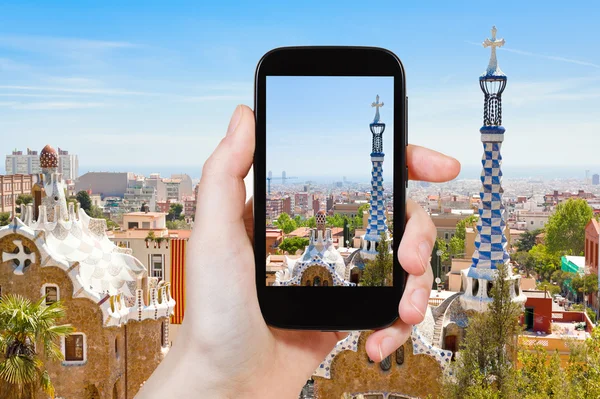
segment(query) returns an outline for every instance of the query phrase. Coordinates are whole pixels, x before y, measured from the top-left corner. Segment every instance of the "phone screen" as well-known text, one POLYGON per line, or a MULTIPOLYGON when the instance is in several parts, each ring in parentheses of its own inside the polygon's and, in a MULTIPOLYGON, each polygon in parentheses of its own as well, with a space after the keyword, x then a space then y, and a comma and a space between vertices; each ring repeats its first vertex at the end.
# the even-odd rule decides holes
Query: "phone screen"
POLYGON ((394 76, 266 76, 266 227, 266 285, 272 286, 332 287, 393 286, 393 257, 392 250, 394 205, 394 141, 394 76))

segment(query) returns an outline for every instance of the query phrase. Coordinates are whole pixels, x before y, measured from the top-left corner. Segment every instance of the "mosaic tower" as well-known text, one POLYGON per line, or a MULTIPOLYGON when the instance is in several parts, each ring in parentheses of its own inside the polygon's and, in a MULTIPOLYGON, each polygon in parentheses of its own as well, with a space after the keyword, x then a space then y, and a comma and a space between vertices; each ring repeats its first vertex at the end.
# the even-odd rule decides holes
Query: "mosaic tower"
MULTIPOLYGON (((492 37, 483 41, 483 47, 491 47, 491 57, 486 71, 479 79, 481 89, 484 94, 484 110, 483 125, 480 130, 484 150, 481 177, 482 186, 480 194, 479 217, 477 224, 477 233, 475 241, 475 250, 472 256, 472 263, 466 276, 465 293, 462 297, 463 305, 470 309, 483 310, 491 300, 490 291, 497 272, 498 266, 502 264, 509 265, 510 258, 507 248, 507 238, 505 234, 506 224, 504 216, 505 210, 502 200, 503 191, 501 166, 502 162, 501 150, 505 129, 502 125, 502 106, 501 97, 506 85, 507 77, 499 68, 496 56, 496 49, 504 45, 505 40, 496 38, 496 27, 491 29, 492 37)), ((511 276, 515 281, 511 295, 515 298, 521 295, 519 287, 520 276, 511 276)))
POLYGON ((383 133, 385 129, 385 123, 380 122, 380 117, 379 108, 383 106, 383 102, 379 103, 379 95, 376 95, 376 101, 372 103, 372 107, 376 107, 376 113, 373 122, 369 125, 372 136, 372 151, 371 155, 372 169, 370 205, 367 230, 362 242, 361 254, 363 258, 370 259, 374 258, 377 252, 377 244, 381 239, 381 233, 388 235, 388 230, 386 220, 383 187, 383 163, 384 159, 383 146, 383 133))

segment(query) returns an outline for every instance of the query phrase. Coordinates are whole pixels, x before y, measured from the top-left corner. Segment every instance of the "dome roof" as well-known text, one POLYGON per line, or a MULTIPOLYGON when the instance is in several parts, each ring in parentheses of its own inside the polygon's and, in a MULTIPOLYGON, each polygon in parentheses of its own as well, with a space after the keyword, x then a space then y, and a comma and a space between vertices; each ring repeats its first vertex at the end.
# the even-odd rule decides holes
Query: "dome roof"
POLYGON ((317 215, 325 215, 325 211, 323 210, 319 210, 317 213, 317 215))
POLYGON ((46 145, 42 150, 40 154, 40 168, 58 168, 58 156, 56 150, 49 145, 46 145))

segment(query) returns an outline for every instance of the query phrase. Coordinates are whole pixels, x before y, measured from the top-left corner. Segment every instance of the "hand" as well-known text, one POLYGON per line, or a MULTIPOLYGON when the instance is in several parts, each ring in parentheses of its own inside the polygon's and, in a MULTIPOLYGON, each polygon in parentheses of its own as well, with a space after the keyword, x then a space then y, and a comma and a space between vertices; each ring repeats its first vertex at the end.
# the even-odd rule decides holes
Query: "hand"
MULTIPOLYGON (((245 186, 243 180, 252 165, 255 141, 254 115, 249 107, 237 106, 226 135, 204 166, 200 183, 195 226, 188 244, 188 260, 186 268, 186 310, 185 319, 171 351, 139 393, 138 398, 170 397, 185 398, 297 398, 301 388, 335 345, 346 334, 332 332, 279 330, 265 325, 257 300, 252 239, 252 202, 245 203, 245 186)), ((394 351, 408 339, 412 325, 422 321, 427 307, 433 277, 429 260, 436 234, 435 227, 424 210, 412 200, 407 203, 407 224, 398 255, 399 262, 409 274, 405 291, 399 306, 399 318, 394 325, 371 334, 366 342, 366 350, 371 359, 378 362, 394 351)), ((422 147, 408 146, 407 163, 411 179, 438 182, 454 179, 460 170, 458 161, 422 147)))

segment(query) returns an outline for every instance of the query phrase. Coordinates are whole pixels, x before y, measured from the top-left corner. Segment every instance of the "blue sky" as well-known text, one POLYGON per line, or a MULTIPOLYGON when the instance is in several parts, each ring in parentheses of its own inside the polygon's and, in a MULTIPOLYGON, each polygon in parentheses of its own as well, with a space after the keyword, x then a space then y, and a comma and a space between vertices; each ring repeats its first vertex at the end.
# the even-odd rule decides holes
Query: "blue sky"
POLYGON ((384 104, 380 109, 380 122, 386 124, 383 136, 383 149, 385 154, 384 169, 384 178, 390 183, 393 175, 393 134, 394 130, 393 107, 393 77, 301 77, 267 76, 267 170, 271 170, 274 176, 280 176, 284 169, 288 176, 296 176, 301 179, 306 178, 318 179, 327 177, 341 182, 343 176, 356 181, 369 182, 371 169, 370 155, 372 148, 372 134, 368 126, 375 118, 375 109, 372 105, 380 95, 379 102, 384 104))
POLYGON ((382 46, 397 53, 406 67, 409 102, 409 141, 447 152, 460 160, 465 166, 478 164, 482 151, 478 133, 482 117, 482 98, 477 79, 487 66, 490 51, 481 47, 492 25, 498 26, 498 36, 506 39, 506 46, 498 52, 499 63, 509 80, 504 96, 504 124, 507 130, 503 152, 505 164, 571 167, 600 171, 598 153, 600 126, 600 59, 597 26, 600 6, 594 2, 568 3, 532 2, 449 2, 349 1, 325 3, 321 1, 288 2, 152 2, 56 2, 6 4, 0 5, 0 131, 2 153, 27 148, 41 149, 47 142, 79 154, 81 171, 127 169, 163 171, 174 167, 198 177, 201 165, 225 132, 231 112, 239 102, 252 105, 253 77, 256 63, 265 52, 276 46, 329 44, 382 46))

